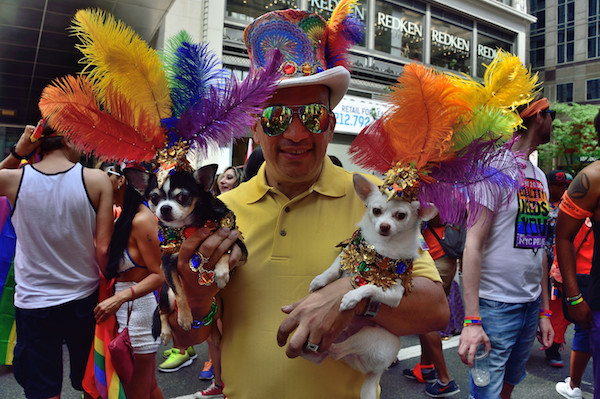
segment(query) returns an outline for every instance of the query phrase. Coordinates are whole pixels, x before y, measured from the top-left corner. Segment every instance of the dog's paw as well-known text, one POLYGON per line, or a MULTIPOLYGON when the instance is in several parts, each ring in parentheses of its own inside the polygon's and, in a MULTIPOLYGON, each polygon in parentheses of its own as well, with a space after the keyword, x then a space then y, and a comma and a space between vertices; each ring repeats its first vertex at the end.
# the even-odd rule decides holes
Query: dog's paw
POLYGON ((191 325, 193 320, 193 318, 191 314, 184 314, 184 312, 179 311, 178 314, 178 318, 177 316, 179 326, 183 329, 183 330, 188 331, 191 329, 191 325))
POLYGON ((172 333, 171 330, 166 331, 162 330, 160 334, 162 344, 165 345, 167 345, 170 341, 172 337, 172 333))
POLYGON ((313 279, 309 287, 309 292, 313 292, 327 285, 327 280, 324 275, 321 274, 313 279))
POLYGON ((356 291, 350 291, 343 296, 340 305, 340 311, 344 311, 346 310, 353 309, 362 298, 362 296, 355 294, 358 292, 356 291))
POLYGON ((230 276, 229 272, 227 271, 223 271, 215 270, 215 280, 219 289, 223 289, 227 284, 229 282, 230 276))

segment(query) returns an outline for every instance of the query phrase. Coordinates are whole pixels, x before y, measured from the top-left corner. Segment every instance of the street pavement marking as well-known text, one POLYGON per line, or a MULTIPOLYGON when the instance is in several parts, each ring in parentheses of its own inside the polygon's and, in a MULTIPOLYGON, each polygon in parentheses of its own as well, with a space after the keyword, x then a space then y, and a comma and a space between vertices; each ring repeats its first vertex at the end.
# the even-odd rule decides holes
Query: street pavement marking
MULTIPOLYGON (((404 348, 399 351, 397 356, 399 360, 404 360, 421 356, 421 349, 420 345, 415 345, 410 347, 404 348)), ((442 340, 442 344, 443 350, 451 348, 457 347, 459 343, 459 336, 454 336, 447 340, 442 340)), ((189 395, 179 396, 170 399, 195 399, 194 393, 189 395)))
MULTIPOLYGON (((421 353, 421 349, 420 345, 415 345, 410 347, 404 348, 400 350, 397 356, 398 360, 404 360, 413 358, 420 357, 421 353)), ((442 344, 443 350, 450 348, 458 347, 459 341, 459 336, 454 336, 447 340, 442 340, 442 344)))

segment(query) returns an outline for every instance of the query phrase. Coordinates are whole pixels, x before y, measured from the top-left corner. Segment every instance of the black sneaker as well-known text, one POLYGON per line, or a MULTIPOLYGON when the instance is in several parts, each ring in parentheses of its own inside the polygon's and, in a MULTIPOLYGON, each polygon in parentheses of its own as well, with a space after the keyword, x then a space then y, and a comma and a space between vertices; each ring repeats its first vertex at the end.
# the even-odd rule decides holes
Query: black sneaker
POLYGON ((559 352, 561 345, 557 343, 553 343, 552 346, 545 350, 546 360, 551 367, 558 368, 563 368, 564 366, 561 356, 559 352))
POLYGON ((416 380, 421 383, 434 383, 437 379, 436 372, 434 368, 427 368, 425 369, 420 366, 420 363, 417 363, 413 369, 403 369, 403 375, 407 378, 411 379, 416 380))
POLYGON ((460 392, 460 390, 454 380, 449 380, 448 384, 444 385, 437 379, 435 382, 426 386, 426 394, 431 397, 447 397, 452 396, 460 392))

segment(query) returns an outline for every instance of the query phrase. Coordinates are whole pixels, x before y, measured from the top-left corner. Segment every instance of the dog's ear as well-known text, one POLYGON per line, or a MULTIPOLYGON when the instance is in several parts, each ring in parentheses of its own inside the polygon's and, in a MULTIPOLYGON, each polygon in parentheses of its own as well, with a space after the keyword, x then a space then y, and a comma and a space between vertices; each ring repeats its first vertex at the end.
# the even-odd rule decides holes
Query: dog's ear
POLYGON ((204 191, 210 191, 214 182, 215 177, 218 166, 217 164, 211 164, 204 166, 199 169, 192 174, 197 184, 201 186, 204 191))
POLYGON ((353 181, 356 193, 363 202, 366 202, 367 197, 374 191, 379 189, 377 186, 365 177, 359 174, 355 173, 353 176, 353 181))
POLYGON ((145 196, 148 187, 154 175, 147 172, 143 170, 136 168, 125 168, 123 171, 127 181, 140 195, 145 196))
POLYGON ((428 205, 423 207, 419 207, 419 203, 418 201, 414 201, 411 205, 415 203, 417 204, 418 212, 418 217, 420 220, 427 221, 432 219, 436 216, 438 212, 436 207, 432 204, 428 204, 428 205))

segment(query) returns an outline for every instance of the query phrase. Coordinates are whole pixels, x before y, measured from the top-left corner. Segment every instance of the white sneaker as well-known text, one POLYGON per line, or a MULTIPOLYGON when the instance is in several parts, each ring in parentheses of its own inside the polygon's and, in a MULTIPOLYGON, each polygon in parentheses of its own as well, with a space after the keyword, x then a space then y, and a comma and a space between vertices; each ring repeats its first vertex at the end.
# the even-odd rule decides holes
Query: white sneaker
POLYGON ((581 389, 577 387, 571 389, 570 378, 571 377, 567 377, 564 382, 560 382, 556 384, 556 391, 561 395, 566 398, 573 399, 582 399, 582 393, 581 389))

